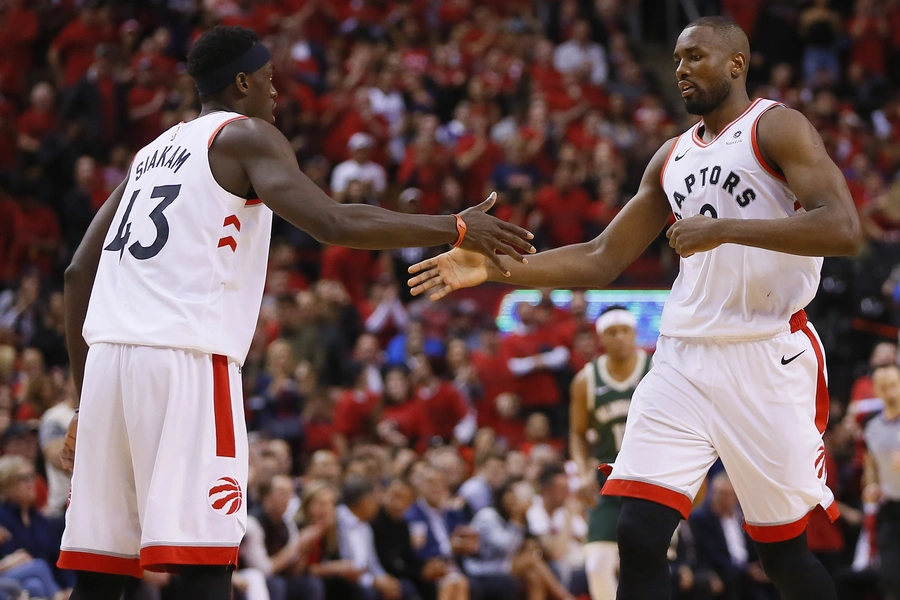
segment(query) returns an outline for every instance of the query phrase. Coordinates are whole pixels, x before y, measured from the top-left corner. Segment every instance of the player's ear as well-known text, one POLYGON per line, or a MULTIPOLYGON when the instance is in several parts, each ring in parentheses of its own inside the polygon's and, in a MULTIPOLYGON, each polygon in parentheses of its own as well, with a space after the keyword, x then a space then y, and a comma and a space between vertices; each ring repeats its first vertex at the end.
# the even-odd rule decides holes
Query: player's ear
POLYGON ((744 52, 739 52, 732 55, 731 62, 730 74, 732 78, 737 78, 746 72, 749 65, 749 58, 744 52))
POLYGON ((247 74, 241 72, 236 76, 235 81, 238 89, 242 95, 246 95, 249 91, 249 78, 247 74))

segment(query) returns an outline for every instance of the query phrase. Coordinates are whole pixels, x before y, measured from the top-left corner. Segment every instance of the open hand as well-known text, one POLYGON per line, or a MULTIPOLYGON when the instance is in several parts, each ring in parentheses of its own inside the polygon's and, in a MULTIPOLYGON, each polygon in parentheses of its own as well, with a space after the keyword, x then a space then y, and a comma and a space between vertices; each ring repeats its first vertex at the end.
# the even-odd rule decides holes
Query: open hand
POLYGON ((526 263, 525 258, 516 248, 532 253, 537 251, 527 240, 533 239, 533 234, 529 231, 486 214, 496 201, 497 196, 496 192, 492 192, 490 196, 483 202, 462 212, 460 216, 466 225, 466 234, 460 247, 465 250, 479 253, 490 259, 501 273, 509 277, 508 270, 503 266, 496 251, 509 256, 519 262, 526 263))
POLYGON ((434 301, 444 297, 452 291, 466 287, 473 287, 486 281, 491 272, 502 272, 493 263, 489 263, 486 256, 476 252, 456 248, 450 251, 416 264, 409 267, 409 274, 418 275, 408 280, 412 295, 417 296, 430 289, 439 288, 430 294, 429 299, 434 301))
POLYGON ((724 242, 721 231, 722 220, 717 219, 702 215, 697 215, 678 220, 669 228, 666 234, 670 245, 681 257, 686 258, 694 254, 711 250, 719 246, 724 242))

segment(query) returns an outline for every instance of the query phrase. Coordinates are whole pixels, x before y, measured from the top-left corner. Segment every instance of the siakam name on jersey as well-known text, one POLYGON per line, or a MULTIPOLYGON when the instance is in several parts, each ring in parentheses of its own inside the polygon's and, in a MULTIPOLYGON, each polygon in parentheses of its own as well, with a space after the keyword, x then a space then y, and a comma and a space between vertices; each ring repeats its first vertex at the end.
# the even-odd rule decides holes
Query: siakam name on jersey
MULTIPOLYGON (((722 189, 734 197, 738 205, 743 208, 749 205, 756 197, 756 192, 750 187, 740 188, 741 177, 732 170, 722 180, 722 168, 718 166, 701 168, 697 174, 691 173, 684 178, 684 183, 686 190, 684 194, 677 191, 673 192, 672 197, 679 210, 687 197, 695 188, 710 185, 721 185, 722 189), (738 189, 739 193, 734 192, 738 189)), ((717 214, 713 206, 706 203, 700 212, 716 219, 717 214)), ((675 217, 680 220, 682 216, 679 212, 675 212, 675 217)))
POLYGON ((151 169, 161 167, 166 167, 176 173, 191 155, 188 151, 180 146, 174 148, 170 145, 163 148, 161 152, 156 149, 151 157, 140 162, 135 168, 135 181, 139 180, 142 175, 151 169))

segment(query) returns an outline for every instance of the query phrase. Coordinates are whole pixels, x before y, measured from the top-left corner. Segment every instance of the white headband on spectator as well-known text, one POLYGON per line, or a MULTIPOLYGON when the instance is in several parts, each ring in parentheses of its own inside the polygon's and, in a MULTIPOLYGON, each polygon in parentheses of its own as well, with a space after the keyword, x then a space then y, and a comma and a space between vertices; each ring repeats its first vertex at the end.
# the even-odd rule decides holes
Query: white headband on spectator
POLYGON ((596 322, 596 331, 601 334, 610 327, 618 325, 624 325, 636 330, 637 325, 637 319, 630 311, 621 309, 616 309, 607 312, 601 315, 596 322))

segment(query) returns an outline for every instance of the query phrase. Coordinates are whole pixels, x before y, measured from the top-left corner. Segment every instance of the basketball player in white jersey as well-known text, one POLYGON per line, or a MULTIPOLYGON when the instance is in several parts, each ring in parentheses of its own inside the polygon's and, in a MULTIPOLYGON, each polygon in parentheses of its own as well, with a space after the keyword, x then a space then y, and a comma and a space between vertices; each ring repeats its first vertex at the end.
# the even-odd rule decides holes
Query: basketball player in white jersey
POLYGON ((803 310, 815 295, 823 256, 854 255, 862 241, 859 220, 842 173, 826 154, 820 136, 802 114, 769 100, 750 101, 745 87, 750 54, 745 34, 730 18, 707 17, 690 24, 680 35, 674 53, 675 72, 687 112, 703 117, 695 127, 664 144, 650 161, 636 195, 596 240, 530 256, 527 267, 509 264, 513 275, 507 279, 482 257, 458 249, 411 267, 414 295, 433 288, 432 299, 492 278, 530 287, 600 287, 608 285, 662 232, 673 213, 677 220, 666 232, 671 245, 681 257, 679 274, 664 310, 654 365, 633 396, 621 450, 602 493, 625 497, 617 531, 620 559, 619 599, 640 600, 670 598, 666 549, 680 519, 686 517, 710 465, 721 457, 739 497, 748 533, 754 540, 766 572, 788 600, 836 598, 833 582, 808 549, 804 532, 810 511, 821 505, 833 519, 838 514, 833 497, 826 486, 821 435, 827 422, 828 400, 823 349, 803 310))
POLYGON ((69 450, 74 445, 74 473, 59 566, 80 571, 72 599, 119 599, 128 575, 140 577, 144 569, 162 571, 180 568, 186 596, 195 600, 230 598, 230 574, 245 529, 248 452, 239 372, 257 323, 265 279, 273 211, 323 242, 368 249, 455 244, 494 257, 496 249, 518 258, 517 247, 532 252, 529 232, 485 215, 494 198, 457 216, 411 216, 369 206, 337 204, 301 173, 288 140, 272 125, 276 94, 269 53, 252 31, 236 27, 210 29, 195 43, 187 66, 198 87, 203 110, 197 119, 175 126, 137 153, 126 178, 96 216, 66 273, 67 337, 74 378, 81 396, 80 421, 70 428, 69 450))

